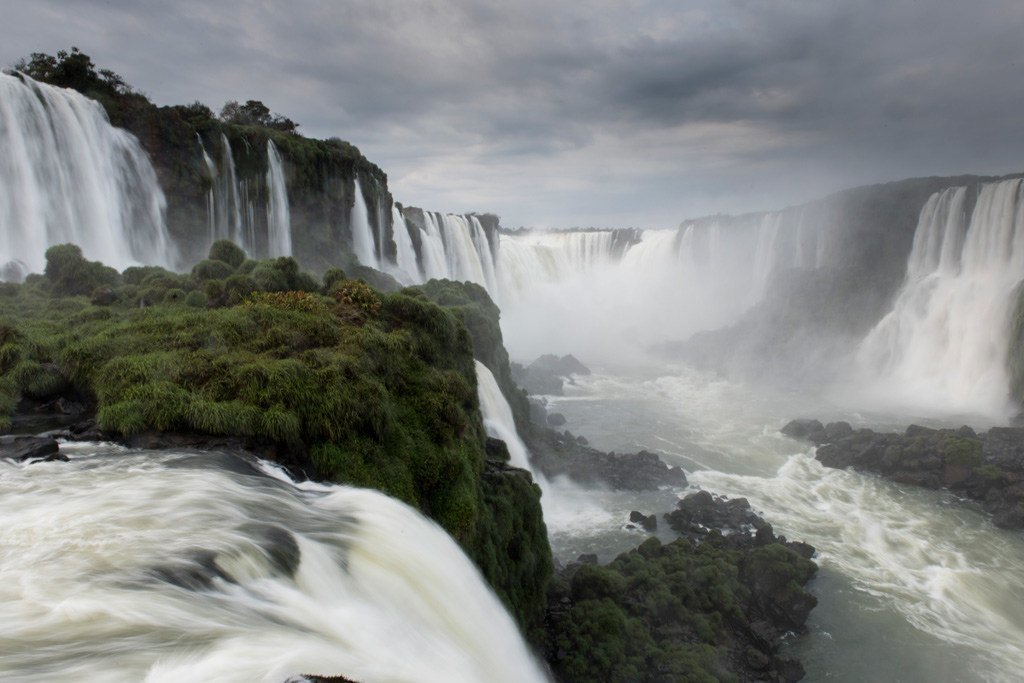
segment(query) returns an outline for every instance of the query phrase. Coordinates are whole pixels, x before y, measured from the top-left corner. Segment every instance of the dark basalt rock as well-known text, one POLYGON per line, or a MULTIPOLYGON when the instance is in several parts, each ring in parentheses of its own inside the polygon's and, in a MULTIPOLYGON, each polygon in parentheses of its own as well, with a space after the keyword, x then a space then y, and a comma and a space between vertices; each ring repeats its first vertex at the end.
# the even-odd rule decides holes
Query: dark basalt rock
POLYGON ((752 511, 748 501, 744 498, 729 499, 715 496, 705 490, 689 494, 678 502, 677 509, 664 515, 672 529, 683 535, 700 537, 706 534, 708 530, 713 529, 728 533, 746 533, 770 526, 759 516, 752 511))
POLYGON ((585 445, 569 432, 559 434, 550 430, 537 430, 529 439, 528 446, 532 456, 532 465, 546 477, 566 476, 583 485, 604 486, 619 490, 656 490, 664 486, 684 487, 688 481, 682 469, 666 465, 657 454, 646 451, 630 454, 605 453, 585 445))
POLYGON ((639 526, 645 530, 649 531, 653 531, 657 530, 658 524, 656 515, 645 515, 638 511, 631 511, 629 519, 630 523, 639 526))
POLYGON ((854 430, 845 423, 833 423, 818 429, 806 429, 816 421, 800 420, 787 424, 782 430, 786 434, 807 440, 817 445, 816 457, 824 466, 836 468, 853 468, 880 474, 898 483, 933 489, 945 488, 981 504, 997 526, 1015 529, 1024 528, 1024 428, 994 428, 980 435, 967 426, 956 429, 936 429, 915 425, 909 426, 904 433, 880 433, 867 429, 854 430))
POLYGON ((55 439, 47 437, 25 436, 0 436, 0 458, 9 458, 20 462, 30 460, 55 461, 53 460, 68 461, 67 457, 59 453, 59 444, 55 439))
POLYGON ((515 382, 530 394, 539 395, 562 395, 566 378, 571 382, 571 375, 589 375, 592 371, 571 355, 559 357, 548 354, 540 357, 528 366, 523 366, 516 363, 511 364, 512 376, 515 382))

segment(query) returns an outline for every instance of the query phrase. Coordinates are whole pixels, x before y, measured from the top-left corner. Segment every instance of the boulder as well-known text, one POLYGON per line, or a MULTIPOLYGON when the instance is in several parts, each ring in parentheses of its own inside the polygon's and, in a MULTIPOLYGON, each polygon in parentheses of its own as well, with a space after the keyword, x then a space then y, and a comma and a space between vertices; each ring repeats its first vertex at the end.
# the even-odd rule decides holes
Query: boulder
POLYGON ((47 461, 54 460, 67 460, 66 456, 59 453, 59 444, 55 439, 47 437, 9 435, 0 437, 0 458, 9 458, 20 462, 31 459, 39 459, 47 461))

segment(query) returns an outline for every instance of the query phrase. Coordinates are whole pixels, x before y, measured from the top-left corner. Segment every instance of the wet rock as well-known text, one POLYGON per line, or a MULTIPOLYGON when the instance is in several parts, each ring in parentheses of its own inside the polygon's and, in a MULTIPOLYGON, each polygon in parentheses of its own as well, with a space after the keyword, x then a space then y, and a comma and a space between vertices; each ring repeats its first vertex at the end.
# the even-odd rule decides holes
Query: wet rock
POLYGON ((547 415, 547 425, 554 427, 559 427, 565 425, 567 422, 567 420, 563 414, 559 413, 551 413, 547 415))
POLYGON ((57 460, 67 461, 66 457, 59 453, 59 445, 55 438, 32 436, 0 436, 0 458, 8 458, 18 461, 23 461, 31 459, 37 459, 46 461, 57 460))
POLYGON ((571 355, 559 357, 549 354, 540 357, 528 366, 512 364, 512 374, 514 381, 531 395, 562 395, 566 381, 571 381, 572 375, 588 375, 592 372, 577 359, 571 355))
POLYGON ((824 426, 819 420, 813 419, 794 419, 785 425, 781 430, 782 433, 793 438, 803 439, 808 437, 812 434, 824 431, 824 426))
POLYGON ((632 454, 607 453, 599 451, 579 442, 578 438, 567 432, 560 434, 550 430, 540 430, 531 436, 527 445, 531 453, 533 467, 547 477, 566 476, 580 484, 609 487, 618 490, 656 490, 664 486, 686 487, 686 475, 679 467, 668 467, 656 453, 644 451, 632 454))
POLYGON ((836 422, 814 432, 813 421, 801 420, 796 427, 785 426, 790 434, 796 434, 819 445, 815 457, 826 467, 857 469, 877 473, 901 484, 933 489, 946 488, 967 498, 979 501, 997 526, 1015 529, 1024 528, 1024 509, 1021 504, 1024 493, 1024 428, 993 428, 981 435, 967 425, 956 429, 936 429, 912 424, 902 433, 879 433, 866 429, 853 430, 836 422))
POLYGON ((653 514, 651 515, 645 515, 638 511, 631 511, 629 519, 631 523, 638 525, 648 531, 655 531, 657 528, 657 516, 653 514))

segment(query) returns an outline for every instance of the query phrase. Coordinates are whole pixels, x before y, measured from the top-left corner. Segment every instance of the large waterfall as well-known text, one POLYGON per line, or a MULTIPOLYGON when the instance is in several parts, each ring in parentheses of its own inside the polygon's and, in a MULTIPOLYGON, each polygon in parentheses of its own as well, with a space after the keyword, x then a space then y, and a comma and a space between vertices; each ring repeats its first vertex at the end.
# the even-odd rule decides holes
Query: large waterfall
POLYGON ((0 546, 12 551, 0 555, 0 616, 4 625, 0 679, 23 680, 281 682, 301 674, 342 675, 359 682, 538 682, 544 679, 508 614, 458 547, 441 529, 405 505, 373 491, 292 481, 269 465, 217 453, 129 452, 110 446, 64 444, 68 463, 19 464, 0 460, 0 546))
POLYGON ((0 73, 0 210, 0 265, 8 276, 24 276, 26 270, 40 272, 45 265, 44 252, 51 245, 70 242, 81 246, 86 257, 120 268, 140 264, 174 265, 175 259, 164 223, 165 199, 148 158, 135 137, 110 125, 101 105, 75 92, 39 83, 27 77, 0 73))
POLYGON ((966 411, 1002 415, 1009 410, 1009 382, 1007 374, 1007 338, 1016 287, 1024 277, 1024 203, 1020 178, 981 185, 973 210, 968 213, 968 187, 954 187, 933 195, 922 210, 908 264, 906 281, 892 309, 863 342, 858 357, 862 370, 872 376, 879 397, 943 412, 966 411))

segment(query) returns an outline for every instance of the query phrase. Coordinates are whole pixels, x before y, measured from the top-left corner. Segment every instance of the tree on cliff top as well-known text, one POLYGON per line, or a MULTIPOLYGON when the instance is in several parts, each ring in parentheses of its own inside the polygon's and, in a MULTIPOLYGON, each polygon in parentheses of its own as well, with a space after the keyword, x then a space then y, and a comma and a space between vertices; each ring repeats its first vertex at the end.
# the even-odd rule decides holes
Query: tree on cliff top
POLYGON ((239 125, 256 125, 292 133, 296 131, 299 125, 290 119, 278 114, 272 114, 269 108, 261 101, 249 100, 243 104, 233 100, 227 102, 221 110, 220 117, 224 122, 239 125))
POLYGON ((32 53, 29 59, 22 59, 14 65, 14 70, 25 74, 36 80, 62 87, 71 88, 83 93, 96 92, 113 96, 133 94, 133 90, 120 75, 108 69, 97 70, 90 57, 73 46, 70 52, 63 50, 57 52, 56 56, 40 53, 32 53))

